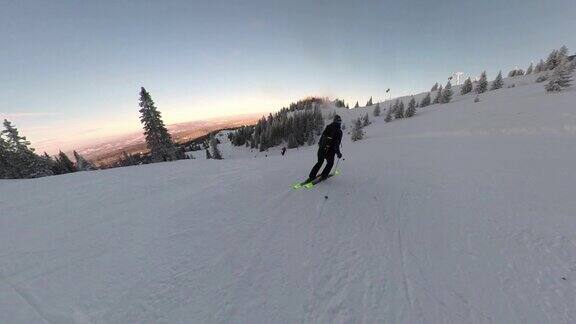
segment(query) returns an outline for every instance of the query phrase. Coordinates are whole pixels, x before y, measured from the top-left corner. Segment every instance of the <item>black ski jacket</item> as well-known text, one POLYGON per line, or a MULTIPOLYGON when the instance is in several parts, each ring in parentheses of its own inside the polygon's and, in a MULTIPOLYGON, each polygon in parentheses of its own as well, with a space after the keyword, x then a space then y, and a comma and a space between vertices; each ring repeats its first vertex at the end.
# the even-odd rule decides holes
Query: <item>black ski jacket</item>
POLYGON ((323 132, 319 142, 319 149, 327 153, 334 154, 340 154, 340 145, 343 134, 339 123, 332 123, 327 126, 323 132))

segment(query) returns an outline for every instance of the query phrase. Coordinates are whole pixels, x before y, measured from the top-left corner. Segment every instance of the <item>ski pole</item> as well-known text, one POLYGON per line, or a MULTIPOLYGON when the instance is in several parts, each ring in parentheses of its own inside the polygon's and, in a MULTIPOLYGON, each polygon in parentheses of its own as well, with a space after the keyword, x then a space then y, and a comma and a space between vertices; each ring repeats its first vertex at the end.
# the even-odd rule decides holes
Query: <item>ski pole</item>
MULTIPOLYGON (((336 174, 337 172, 338 174, 338 166, 340 159, 340 157, 339 157, 336 163, 335 170, 334 168, 336 174)), ((342 143, 341 142, 339 146, 340 148, 342 147, 342 143)))

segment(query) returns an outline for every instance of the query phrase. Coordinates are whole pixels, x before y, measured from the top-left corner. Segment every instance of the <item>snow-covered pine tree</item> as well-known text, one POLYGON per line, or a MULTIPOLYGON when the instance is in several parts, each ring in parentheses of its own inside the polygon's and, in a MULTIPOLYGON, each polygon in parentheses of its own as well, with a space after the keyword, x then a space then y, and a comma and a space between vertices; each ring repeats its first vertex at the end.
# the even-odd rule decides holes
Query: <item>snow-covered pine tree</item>
POLYGON ((52 171, 51 165, 48 160, 47 160, 42 156, 38 156, 37 154, 33 153, 31 155, 31 161, 32 163, 30 169, 34 171, 27 176, 33 178, 49 176, 55 175, 52 171))
POLYGON ((566 57, 567 59, 568 55, 568 48, 564 45, 558 50, 558 54, 557 59, 559 64, 561 60, 566 57))
POLYGON ((59 151, 57 161, 58 165, 59 164, 60 168, 63 172, 64 173, 72 173, 78 171, 75 165, 65 153, 61 151, 59 151))
POLYGON ((368 107, 373 105, 373 100, 371 96, 370 98, 366 104, 367 108, 368 107))
POLYGON ((75 151, 73 151, 73 154, 76 160, 76 169, 79 171, 91 171, 96 170, 96 168, 92 163, 85 159, 85 158, 75 151))
POLYGON ((390 108, 388 109, 384 120, 386 121, 384 122, 390 122, 392 119, 392 115, 393 111, 392 107, 388 107, 390 108))
POLYGON ((473 89, 473 85, 471 80, 469 76, 464 82, 464 83, 461 88, 460 94, 463 95, 470 93, 473 89))
POLYGON ((548 84, 545 85, 545 88, 548 92, 559 91, 570 86, 572 79, 572 72, 574 71, 575 63, 568 61, 567 56, 564 56, 553 71, 550 77, 548 84))
POLYGON ((399 99, 396 99, 394 103, 392 104, 390 108, 393 113, 395 114, 396 111, 399 105, 399 99))
POLYGON ((485 71, 483 71, 477 84, 475 90, 477 94, 483 93, 487 90, 488 86, 487 76, 485 71))
POLYGON ((264 134, 260 134, 260 136, 258 142, 259 143, 258 146, 260 152, 261 152, 265 151, 268 147, 266 143, 266 139, 264 134))
POLYGON ((315 121, 312 115, 306 120, 305 142, 309 145, 309 146, 313 144, 314 144, 315 140, 315 126, 314 128, 315 121))
POLYGON ((439 85, 438 90, 434 99, 433 104, 437 104, 442 102, 442 86, 440 86, 439 85))
POLYGON ((363 126, 362 127, 362 122, 359 118, 354 121, 354 126, 351 135, 351 140, 353 141, 357 141, 362 139, 364 135, 363 126))
POLYGON ((214 134, 213 133, 210 137, 210 141, 211 153, 212 159, 221 160, 223 159, 220 151, 218 147, 218 141, 214 134))
POLYGON ((210 152, 208 148, 205 148, 206 158, 207 159, 212 159, 211 153, 210 152))
POLYGON ((408 106, 405 113, 405 116, 409 118, 409 117, 413 117, 416 113, 416 101, 414 97, 412 96, 408 104, 408 106))
POLYGON ((54 172, 55 161, 54 160, 51 156, 48 155, 48 153, 44 152, 43 155, 40 155, 41 158, 45 161, 52 172, 54 174, 56 174, 56 172, 54 172))
POLYGON ((122 166, 123 167, 128 166, 137 165, 138 163, 137 159, 131 154, 129 154, 125 151, 122 152, 122 158, 121 156, 119 163, 118 161, 118 166, 122 166))
POLYGON ((358 101, 357 101, 354 107, 355 108, 359 108, 359 104, 358 101))
POLYGON ((531 63, 526 71, 526 75, 528 75, 532 74, 534 69, 533 64, 534 63, 531 63))
POLYGON ((14 159, 13 154, 9 149, 9 145, 7 141, 3 137, 0 131, 0 179, 9 179, 15 177, 14 172, 14 165, 12 164, 14 159))
POLYGON ((430 105, 431 101, 431 96, 430 92, 428 92, 425 97, 424 96, 420 102, 420 107, 425 107, 430 105))
POLYGON ((437 91, 439 86, 440 85, 436 82, 431 89, 431 91, 437 91))
POLYGON ((170 161, 176 159, 176 148, 161 118, 161 113, 157 110, 149 93, 142 86, 140 93, 140 101, 139 106, 142 108, 138 111, 141 113, 140 120, 143 125, 146 142, 150 152, 152 162, 170 161))
POLYGON ((248 147, 250 146, 249 142, 253 133, 255 127, 251 126, 243 126, 239 128, 234 132, 229 133, 228 138, 229 138, 231 143, 235 146, 240 146, 245 145, 248 147))
POLYGON ((322 132, 324 128, 324 120, 320 107, 316 106, 314 109, 313 119, 317 136, 321 135, 322 132))
POLYGON ((545 63, 545 66, 546 70, 552 70, 556 67, 558 63, 557 60, 559 55, 558 50, 554 49, 549 55, 545 63))
POLYGON ((20 136, 17 127, 13 126, 11 122, 6 119, 4 119, 3 125, 5 129, 1 132, 6 136, 8 146, 11 150, 15 152, 27 150, 29 149, 30 142, 26 138, 25 136, 20 136))
POLYGON ((53 174, 53 175, 57 175, 62 173, 59 167, 58 162, 56 157, 52 157, 45 152, 44 153, 42 157, 47 163, 49 167, 53 174))
POLYGON ((560 49, 556 50, 553 50, 548 59, 546 63, 548 69, 551 70, 555 69, 563 60, 568 58, 568 49, 564 44, 560 49))
POLYGON ((43 157, 39 156, 32 151, 29 150, 24 152, 24 163, 22 166, 23 172, 22 172, 25 178, 35 178, 49 176, 53 175, 50 165, 43 157))
POLYGON ((315 143, 315 137, 312 135, 307 137, 307 142, 306 142, 308 146, 314 145, 315 143))
POLYGON ((538 73, 543 71, 547 68, 545 68, 545 64, 543 60, 541 59, 534 69, 534 73, 538 73))
POLYGON ((365 114, 362 119, 362 123, 363 127, 368 126, 370 123, 369 119, 369 115, 367 114, 365 114))
POLYGON ((443 91, 442 92, 442 97, 441 102, 444 103, 449 103, 451 100, 453 93, 451 83, 452 82, 448 81, 443 91))
POLYGON ((337 107, 344 107, 346 106, 344 100, 343 100, 336 98, 334 101, 334 105, 337 107))
POLYGON ((54 159, 51 157, 45 152, 40 156, 40 157, 50 170, 52 172, 52 176, 53 175, 57 174, 54 168, 56 164, 54 159))
POLYGON ((515 76, 523 76, 525 74, 524 70, 521 69, 517 69, 515 73, 515 76))
POLYGON ((5 119, 3 124, 5 129, 1 132, 7 139, 1 144, 7 151, 3 153, 11 160, 6 161, 10 168, 10 173, 12 178, 34 178, 54 175, 48 162, 48 161, 34 153, 34 149, 29 147, 30 143, 25 136, 20 136, 18 129, 5 119))
POLYGON ((556 68, 564 58, 567 58, 568 54, 568 50, 566 46, 564 44, 560 49, 556 50, 553 50, 549 55, 547 59, 545 64, 547 70, 552 70, 556 68))
POLYGON ((503 87, 504 83, 501 71, 499 71, 498 75, 492 83, 490 90, 494 90, 499 89, 503 87))
POLYGON ((25 178, 24 171, 22 167, 25 157, 22 151, 30 144, 25 137, 19 135, 17 128, 12 125, 9 121, 5 119, 3 124, 5 129, 1 132, 6 138, 5 144, 9 153, 8 156, 9 162, 11 166, 11 178, 25 178))
POLYGON ((509 70, 508 77, 512 77, 516 76, 516 71, 518 70, 514 69, 510 71, 509 70))
POLYGON ((381 104, 377 103, 373 111, 373 115, 376 117, 380 116, 381 114, 381 110, 380 105, 381 104))
POLYGON ((179 146, 177 147, 176 148, 176 153, 177 159, 187 159, 186 151, 184 146, 179 146))
POLYGON ((310 121, 313 121, 313 116, 308 112, 310 111, 306 111, 299 117, 300 123, 300 135, 299 133, 297 137, 299 140, 299 144, 303 146, 306 142, 308 137, 308 127, 311 126, 310 121))
POLYGON ((404 118, 404 113, 405 107, 403 101, 399 101, 398 105, 395 109, 395 119, 404 118))
POLYGON ((295 148, 298 147, 298 142, 297 142, 295 137, 294 134, 290 134, 288 138, 288 143, 287 145, 289 149, 295 148))

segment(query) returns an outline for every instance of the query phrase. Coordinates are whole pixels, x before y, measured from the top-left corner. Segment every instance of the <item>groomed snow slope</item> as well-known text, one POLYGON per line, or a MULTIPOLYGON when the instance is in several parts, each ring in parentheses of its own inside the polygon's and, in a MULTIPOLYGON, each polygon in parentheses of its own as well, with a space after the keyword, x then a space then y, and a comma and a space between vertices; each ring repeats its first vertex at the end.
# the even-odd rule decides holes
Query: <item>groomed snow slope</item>
MULTIPOLYGON (((298 323, 572 323, 576 321, 576 116, 574 88, 559 94, 545 94, 541 83, 482 94, 480 103, 473 103, 473 95, 455 98, 455 102, 419 110, 415 118, 384 123, 382 116, 366 129, 366 139, 351 144, 345 134, 341 174, 310 190, 291 190, 291 185, 304 177, 315 160, 315 147, 287 151, 287 155, 214 161, 199 159, 67 175, 27 181, 0 181, 0 323, 298 323)), ((361 110, 341 111, 347 121, 361 110)))

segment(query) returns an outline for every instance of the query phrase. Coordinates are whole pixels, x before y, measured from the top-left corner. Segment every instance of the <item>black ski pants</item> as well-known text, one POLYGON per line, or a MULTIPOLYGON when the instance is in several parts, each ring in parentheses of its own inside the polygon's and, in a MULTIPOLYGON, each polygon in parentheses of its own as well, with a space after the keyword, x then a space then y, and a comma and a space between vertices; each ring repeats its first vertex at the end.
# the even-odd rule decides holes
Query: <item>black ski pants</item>
POLYGON ((309 175, 309 178, 312 179, 316 178, 316 176, 325 159, 327 163, 323 170, 321 174, 322 177, 327 178, 334 164, 335 152, 331 150, 323 150, 319 149, 317 154, 318 160, 316 164, 313 167, 309 175))

